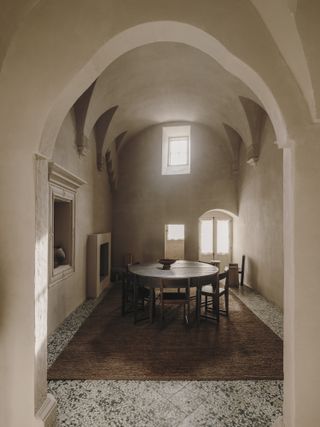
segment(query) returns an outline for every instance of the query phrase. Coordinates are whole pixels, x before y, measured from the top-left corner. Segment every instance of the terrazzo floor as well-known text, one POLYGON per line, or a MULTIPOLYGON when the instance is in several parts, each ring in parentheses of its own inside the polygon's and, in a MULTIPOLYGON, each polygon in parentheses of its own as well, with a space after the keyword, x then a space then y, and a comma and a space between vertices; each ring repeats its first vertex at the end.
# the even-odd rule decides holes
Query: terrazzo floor
MULTIPOLYGON (((283 394, 283 386, 282 381, 123 381, 91 381, 87 380, 57 381, 50 380, 48 384, 48 391, 54 395, 58 403, 58 421, 60 426, 89 427, 129 426, 162 427, 190 426, 231 427, 269 427, 282 414, 283 394)), ((48 365, 51 365, 101 299, 87 301, 75 310, 51 336, 48 341, 48 365)), ((253 290, 245 286, 238 290, 232 290, 254 313, 278 335, 282 337, 282 327, 283 321, 281 312, 253 290)))

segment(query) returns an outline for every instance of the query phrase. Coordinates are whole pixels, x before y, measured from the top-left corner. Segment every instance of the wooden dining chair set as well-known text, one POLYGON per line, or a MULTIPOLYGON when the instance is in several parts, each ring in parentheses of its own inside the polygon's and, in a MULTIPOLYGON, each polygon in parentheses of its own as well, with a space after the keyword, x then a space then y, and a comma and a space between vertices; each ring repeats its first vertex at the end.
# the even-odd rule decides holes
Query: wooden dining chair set
POLYGON ((129 269, 130 263, 126 267, 126 272, 123 276, 122 283, 122 314, 123 316, 130 312, 134 312, 134 324, 139 321, 149 319, 151 322, 155 316, 156 306, 156 300, 159 301, 161 323, 164 323, 166 306, 183 306, 183 317, 186 325, 190 325, 191 304, 196 301, 196 309, 202 319, 214 320, 219 321, 219 314, 228 316, 229 314, 229 287, 239 287, 239 275, 241 279, 240 283, 243 284, 244 262, 244 257, 243 255, 241 269, 238 268, 238 264, 231 263, 224 272, 218 274, 217 283, 207 284, 201 287, 199 301, 196 300, 198 295, 193 295, 190 288, 190 282, 186 279, 178 279, 174 280, 164 279, 160 279, 159 294, 155 295, 155 289, 139 278, 130 273, 129 269), (215 298, 217 298, 216 292, 219 292, 219 298, 223 299, 223 303, 224 308, 219 309, 219 313, 215 309, 215 298), (149 314, 145 313, 146 304, 149 308, 149 314))

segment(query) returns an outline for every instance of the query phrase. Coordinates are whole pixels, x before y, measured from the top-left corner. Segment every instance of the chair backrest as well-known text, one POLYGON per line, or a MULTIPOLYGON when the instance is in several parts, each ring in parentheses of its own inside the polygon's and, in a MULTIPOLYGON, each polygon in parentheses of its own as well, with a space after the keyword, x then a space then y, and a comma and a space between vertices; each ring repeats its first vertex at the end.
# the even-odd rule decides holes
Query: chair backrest
POLYGON ((127 266, 133 263, 133 255, 130 253, 126 253, 123 257, 123 265, 126 266, 127 266))
POLYGON ((229 287, 229 269, 227 270, 223 271, 225 272, 219 273, 219 274, 218 278, 219 282, 224 279, 225 279, 225 283, 224 288, 227 290, 229 287))
POLYGON ((242 255, 241 270, 243 272, 244 272, 245 266, 245 255, 242 255))
POLYGON ((160 282, 160 291, 164 289, 165 288, 177 289, 179 288, 190 289, 189 281, 186 279, 161 279, 160 282))
MULTIPOLYGON (((133 263, 129 263, 125 265, 126 273, 125 272, 125 277, 127 281, 128 284, 132 284, 133 283, 134 275, 129 271, 129 267, 132 265, 137 265, 141 263, 139 262, 135 262, 133 263)), ((140 280, 136 282, 140 282, 140 280)))
MULTIPOLYGON (((178 301, 189 300, 190 296, 190 285, 188 280, 186 279, 161 279, 160 282, 160 300, 162 305, 165 302, 167 298, 165 298, 164 289, 178 289, 179 291, 179 297, 181 294, 181 298, 174 300, 178 303, 180 302, 178 301), (185 289, 185 292, 181 293, 180 290, 181 288, 185 289)), ((177 291, 173 293, 178 295, 177 291)))
POLYGON ((234 263, 231 263, 230 262, 227 276, 228 284, 229 287, 239 287, 239 281, 238 264, 234 263))

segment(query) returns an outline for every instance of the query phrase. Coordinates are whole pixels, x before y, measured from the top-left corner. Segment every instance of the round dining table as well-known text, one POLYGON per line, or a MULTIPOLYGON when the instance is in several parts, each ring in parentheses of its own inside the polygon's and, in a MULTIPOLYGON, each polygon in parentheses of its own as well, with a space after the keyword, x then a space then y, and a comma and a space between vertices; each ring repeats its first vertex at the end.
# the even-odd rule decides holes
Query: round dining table
MULTIPOLYGON (((200 320, 201 290, 202 286, 209 284, 219 287, 219 282, 218 277, 219 269, 215 266, 205 263, 194 261, 178 260, 170 266, 170 269, 163 269, 163 266, 159 263, 151 263, 131 264, 128 268, 131 274, 141 279, 136 282, 138 283, 142 283, 145 288, 150 288, 150 294, 151 300, 149 305, 150 311, 149 316, 151 323, 153 320, 153 308, 154 291, 156 288, 160 288, 160 279, 167 279, 173 280, 182 279, 187 279, 189 283, 190 287, 197 287, 196 298, 196 317, 198 322, 200 320)), ((214 292, 214 305, 215 317, 219 320, 219 291, 214 292)))

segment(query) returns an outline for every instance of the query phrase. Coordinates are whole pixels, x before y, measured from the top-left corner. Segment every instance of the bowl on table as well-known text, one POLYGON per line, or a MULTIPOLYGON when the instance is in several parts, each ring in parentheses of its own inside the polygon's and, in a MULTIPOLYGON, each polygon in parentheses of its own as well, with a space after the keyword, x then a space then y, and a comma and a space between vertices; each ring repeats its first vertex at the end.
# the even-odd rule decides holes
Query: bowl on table
POLYGON ((174 259, 159 259, 159 263, 162 264, 163 267, 161 268, 164 270, 169 270, 172 264, 176 262, 176 260, 174 259))

